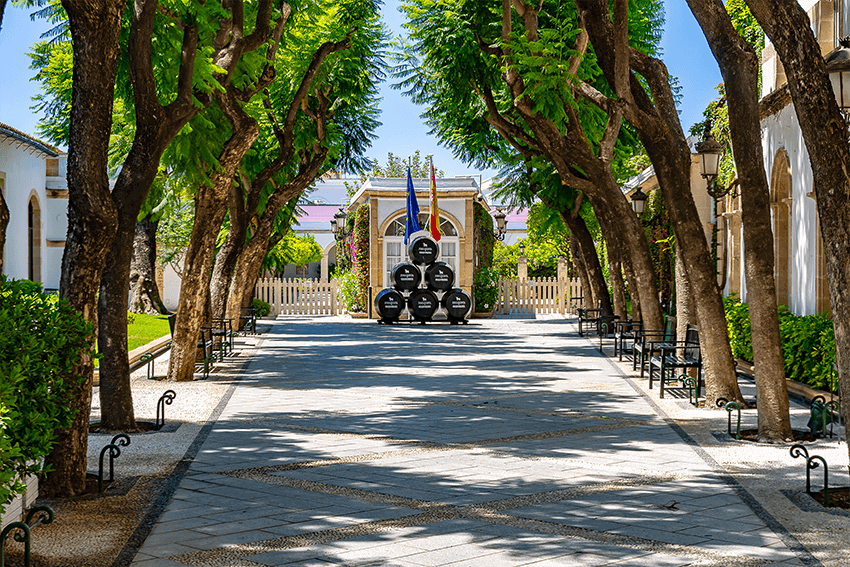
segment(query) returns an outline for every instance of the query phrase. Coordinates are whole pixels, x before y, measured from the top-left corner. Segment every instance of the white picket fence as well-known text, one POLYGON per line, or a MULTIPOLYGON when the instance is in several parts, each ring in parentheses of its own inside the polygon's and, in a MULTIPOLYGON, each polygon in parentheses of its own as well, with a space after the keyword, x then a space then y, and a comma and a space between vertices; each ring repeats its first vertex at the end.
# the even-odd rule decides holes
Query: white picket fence
POLYGON ((341 309, 337 300, 337 281, 325 282, 307 279, 279 279, 261 278, 257 283, 255 290, 255 297, 270 304, 272 316, 282 315, 336 315, 341 309))
POLYGON ((552 278, 501 280, 495 313, 506 314, 558 314, 563 315, 571 311, 574 306, 573 299, 582 296, 579 278, 560 279, 552 278))
MULTIPOLYGON (((571 312, 575 306, 574 298, 582 297, 579 279, 539 278, 541 279, 503 280, 500 284, 495 313, 500 314, 565 314, 571 312)), ((338 286, 336 282, 321 282, 317 280, 261 278, 255 287, 255 297, 270 304, 272 316, 282 315, 335 315, 342 312, 342 308, 337 299, 338 286)))

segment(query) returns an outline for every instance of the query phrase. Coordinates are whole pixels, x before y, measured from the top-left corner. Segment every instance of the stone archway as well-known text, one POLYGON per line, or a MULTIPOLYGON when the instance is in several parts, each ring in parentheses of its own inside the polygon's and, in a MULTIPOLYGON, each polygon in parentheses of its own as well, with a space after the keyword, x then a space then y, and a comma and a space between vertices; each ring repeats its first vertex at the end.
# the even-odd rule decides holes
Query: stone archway
POLYGON ((792 193, 792 179, 790 163, 786 150, 780 148, 774 159, 771 177, 771 211, 774 240, 774 271, 776 287, 777 304, 791 307, 792 270, 793 258, 791 251, 792 238, 791 231, 791 215, 793 202, 792 193))

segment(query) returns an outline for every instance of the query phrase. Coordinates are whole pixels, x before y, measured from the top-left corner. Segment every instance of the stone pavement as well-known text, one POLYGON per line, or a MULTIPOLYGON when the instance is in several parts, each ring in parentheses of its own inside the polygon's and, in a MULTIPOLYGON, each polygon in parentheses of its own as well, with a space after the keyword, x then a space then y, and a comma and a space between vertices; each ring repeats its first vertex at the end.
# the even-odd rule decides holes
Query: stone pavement
POLYGON ((221 405, 219 416, 202 430, 186 457, 191 461, 169 503, 136 556, 133 567, 322 565, 441 566, 693 566, 821 565, 819 561, 652 400, 566 320, 473 320, 469 325, 383 326, 372 321, 325 318, 278 319, 221 405))

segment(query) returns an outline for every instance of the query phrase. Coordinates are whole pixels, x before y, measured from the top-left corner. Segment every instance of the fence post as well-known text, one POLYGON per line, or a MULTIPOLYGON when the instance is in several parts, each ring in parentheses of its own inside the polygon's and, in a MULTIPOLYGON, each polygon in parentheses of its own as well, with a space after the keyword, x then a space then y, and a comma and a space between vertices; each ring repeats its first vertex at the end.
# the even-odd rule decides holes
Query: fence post
POLYGON ((561 316, 565 316, 565 299, 566 283, 564 279, 560 278, 558 280, 558 312, 561 316))

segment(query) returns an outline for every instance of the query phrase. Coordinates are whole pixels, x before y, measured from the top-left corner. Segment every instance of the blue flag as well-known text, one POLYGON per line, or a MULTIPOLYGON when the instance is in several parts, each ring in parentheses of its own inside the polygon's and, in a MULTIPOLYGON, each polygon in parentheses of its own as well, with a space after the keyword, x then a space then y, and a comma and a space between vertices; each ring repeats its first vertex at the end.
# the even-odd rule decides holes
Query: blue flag
POLYGON ((406 211, 407 215, 404 239, 404 243, 407 244, 411 234, 421 230, 419 222, 419 208, 415 193, 410 167, 408 167, 407 174, 407 192, 406 211))

